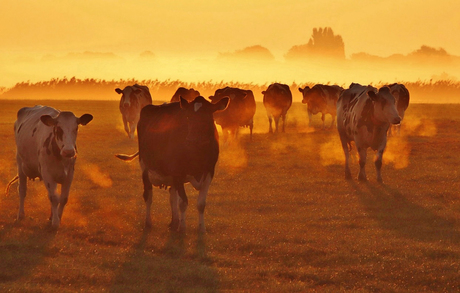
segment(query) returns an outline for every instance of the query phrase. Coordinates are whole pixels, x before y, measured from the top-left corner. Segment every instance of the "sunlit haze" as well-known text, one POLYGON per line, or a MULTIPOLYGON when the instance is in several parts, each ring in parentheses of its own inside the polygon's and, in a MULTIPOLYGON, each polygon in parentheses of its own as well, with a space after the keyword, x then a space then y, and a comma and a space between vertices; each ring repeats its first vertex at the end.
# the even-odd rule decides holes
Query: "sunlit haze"
POLYGON ((331 0, 311 1, 294 0, 278 1, 271 0, 257 1, 131 1, 109 0, 77 1, 25 0, 3 0, 0 36, 0 87, 11 87, 22 81, 34 82, 56 78, 69 77, 106 79, 166 79, 190 81, 237 81, 263 84, 273 82, 313 82, 345 84, 353 81, 363 83, 427 80, 441 78, 456 80, 460 77, 460 38, 451 34, 460 31, 459 15, 460 1, 452 0, 398 1, 331 0), (307 60, 286 60, 286 54, 292 47, 307 44, 314 29, 328 27, 343 40, 345 55, 341 61, 311 58, 307 60), (259 46, 269 51, 274 58, 224 58, 251 46, 259 46), (435 49, 435 53, 444 52, 444 56, 418 60, 412 54, 423 46, 435 49))

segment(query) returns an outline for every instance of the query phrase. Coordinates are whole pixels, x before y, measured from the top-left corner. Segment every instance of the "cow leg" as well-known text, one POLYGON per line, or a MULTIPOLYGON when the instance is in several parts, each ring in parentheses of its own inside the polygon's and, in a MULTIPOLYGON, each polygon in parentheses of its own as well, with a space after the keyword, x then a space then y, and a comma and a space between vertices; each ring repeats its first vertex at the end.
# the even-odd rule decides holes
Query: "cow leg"
POLYGON ((59 200, 58 213, 59 219, 63 220, 62 219, 63 210, 64 210, 66 204, 67 204, 70 191, 70 189, 72 178, 61 186, 61 194, 59 200))
POLYGON ((273 133, 272 123, 272 119, 273 120, 271 115, 268 115, 269 125, 269 133, 273 133))
POLYGON ((313 115, 311 111, 307 110, 308 114, 309 123, 308 126, 311 127, 312 123, 312 117, 313 115))
POLYGON ((285 114, 283 115, 282 116, 282 120, 283 124, 282 131, 284 134, 285 130, 285 126, 286 114, 285 114))
POLYGON ((170 196, 170 203, 172 216, 171 221, 169 225, 169 229, 172 231, 176 231, 179 229, 179 225, 180 219, 179 221, 178 202, 178 194, 176 189, 172 186, 169 190, 170 196))
POLYGON ((212 179, 211 174, 208 173, 202 183, 199 192, 197 203, 197 207, 199 215, 199 222, 198 231, 201 233, 205 233, 206 231, 204 220, 204 212, 206 204, 206 199, 208 192, 212 179))
POLYGON ((325 127, 325 115, 323 112, 321 117, 322 123, 322 128, 324 131, 325 127))
POLYGON ((26 195, 27 187, 27 177, 24 173, 20 165, 22 164, 18 163, 18 173, 19 185, 18 189, 19 197, 19 208, 17 218, 17 220, 22 220, 25 216, 24 207, 24 203, 26 195))
POLYGON ((331 122, 330 129, 332 129, 334 127, 336 118, 336 115, 333 115, 331 114, 332 121, 331 122))
POLYGON ((126 118, 123 114, 122 116, 124 127, 125 132, 128 134, 129 137, 130 133, 130 132, 127 119, 126 118))
POLYGON ((363 181, 367 181, 367 177, 366 175, 365 168, 367 156, 367 148, 358 148, 359 158, 359 164, 360 168, 358 176, 358 180, 363 181))
POLYGON ((250 125, 249 123, 250 135, 250 141, 252 141, 253 127, 253 122, 251 121, 250 125))
POLYGON ((144 170, 142 176, 142 177, 144 188, 143 196, 146 206, 145 228, 150 228, 152 227, 151 212, 152 198, 153 196, 152 185, 148 177, 148 170, 144 170))
POLYGON ((342 147, 344 152, 345 158, 345 179, 347 180, 351 180, 352 178, 351 173, 349 167, 349 161, 350 153, 349 149, 348 144, 346 141, 341 139, 342 147))
POLYGON ((184 180, 179 179, 175 179, 174 185, 177 190, 179 197, 180 218, 179 231, 181 232, 185 232, 186 228, 186 215, 186 211, 188 204, 188 199, 186 195, 184 186, 183 182, 184 180))
POLYGON ((377 155, 376 153, 375 164, 377 176, 377 180, 379 183, 383 183, 382 177, 381 174, 382 160, 383 154, 383 150, 378 150, 377 155))
POLYGON ((276 116, 274 117, 275 127, 275 133, 278 133, 278 128, 279 124, 280 116, 276 116))
POLYGON ((48 191, 48 195, 51 205, 51 223, 52 227, 56 229, 59 227, 60 223, 60 219, 58 210, 59 204, 59 197, 57 193, 56 192, 57 187, 57 183, 52 180, 48 180, 44 178, 44 182, 46 187, 48 191))
POLYGON ((135 123, 130 123, 129 136, 129 138, 133 139, 135 136, 135 132, 137 124, 135 123))

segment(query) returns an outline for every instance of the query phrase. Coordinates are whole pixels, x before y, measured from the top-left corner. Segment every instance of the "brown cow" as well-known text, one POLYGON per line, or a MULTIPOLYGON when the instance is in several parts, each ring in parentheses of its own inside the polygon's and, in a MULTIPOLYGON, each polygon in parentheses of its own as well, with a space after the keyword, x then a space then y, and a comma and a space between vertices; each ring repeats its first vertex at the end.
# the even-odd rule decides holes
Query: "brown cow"
MULTIPOLYGON (((405 115, 405 112, 409 106, 410 96, 408 89, 402 84, 395 83, 387 86, 391 89, 390 90, 391 94, 395 97, 396 101, 396 107, 401 118, 401 120, 403 120, 405 115)), ((399 125, 395 125, 389 128, 389 133, 391 136, 391 131, 394 127, 398 134, 400 133, 400 123, 399 125)))
POLYGON ((196 97, 200 96, 200 93, 192 88, 191 89, 187 89, 183 87, 179 87, 174 94, 171 99, 170 102, 179 102, 181 97, 185 99, 189 102, 193 101, 196 97))
POLYGON ((385 150, 387 139, 387 132, 390 124, 399 124, 401 120, 395 106, 395 100, 388 87, 383 87, 378 90, 371 86, 364 86, 353 83, 350 87, 342 93, 337 103, 337 127, 345 156, 345 179, 351 179, 351 175, 349 167, 349 154, 351 142, 354 141, 358 151, 360 169, 358 179, 362 181, 367 181, 365 168, 367 153, 367 149, 370 148, 376 151, 376 155, 375 164, 378 182, 382 182, 381 172, 383 151, 385 150))
POLYGON ((307 108, 309 120, 309 126, 311 126, 312 116, 318 113, 322 114, 321 118, 323 123, 322 128, 325 129, 325 115, 329 113, 332 117, 330 128, 334 126, 336 115, 336 104, 341 92, 344 91, 342 87, 335 85, 331 86, 327 85, 317 84, 311 88, 307 86, 304 89, 300 88, 299 89, 303 96, 302 103, 307 104, 307 108))
POLYGON ((157 187, 164 188, 170 187, 170 199, 172 214, 170 229, 175 230, 185 231, 185 212, 188 205, 188 201, 184 187, 185 183, 190 182, 199 192, 197 207, 199 212, 199 228, 200 232, 205 232, 204 212, 208 190, 214 175, 215 165, 218 159, 219 151, 218 136, 213 117, 214 111, 225 110, 230 100, 226 97, 214 105, 200 96, 190 103, 181 97, 180 102, 166 104, 158 106, 151 105, 147 106, 142 110, 138 128, 138 139, 139 151, 132 155, 117 155, 118 159, 131 160, 139 155, 144 191, 143 195, 146 205, 146 217, 145 221, 146 227, 150 227, 152 223, 150 213, 152 201, 152 185, 157 187), (178 207, 180 207, 180 218, 178 207))
POLYGON ((262 91, 263 96, 263 102, 266 109, 269 122, 269 133, 273 133, 272 122, 273 118, 275 121, 275 132, 278 132, 278 127, 279 119, 282 118, 283 124, 282 131, 285 132, 285 124, 286 114, 292 104, 292 94, 288 85, 285 84, 273 83, 264 91, 262 91))
POLYGON ((230 102, 226 110, 214 113, 214 118, 217 124, 221 125, 225 140, 229 133, 233 133, 236 137, 239 127, 249 127, 250 131, 250 138, 252 141, 253 123, 253 119, 256 109, 256 104, 252 90, 245 90, 237 88, 225 87, 225 88, 216 90, 215 95, 209 97, 212 103, 216 103, 225 97, 230 97, 230 102))
POLYGON ((125 130, 130 138, 134 138, 135 132, 140 115, 140 112, 143 107, 149 104, 152 104, 152 99, 148 87, 136 84, 132 86, 127 86, 122 90, 119 88, 115 89, 118 94, 122 94, 119 105, 120 112, 121 112, 125 130))

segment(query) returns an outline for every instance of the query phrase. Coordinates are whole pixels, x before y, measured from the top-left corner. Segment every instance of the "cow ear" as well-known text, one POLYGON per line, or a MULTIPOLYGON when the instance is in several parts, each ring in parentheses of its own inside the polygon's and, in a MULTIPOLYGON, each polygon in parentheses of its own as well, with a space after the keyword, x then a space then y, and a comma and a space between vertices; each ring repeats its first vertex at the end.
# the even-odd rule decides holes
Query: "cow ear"
POLYGON ((189 107, 189 102, 181 96, 180 97, 180 107, 183 109, 188 109, 189 107))
POLYGON ((263 94, 264 94, 267 92, 265 91, 260 92, 263 94))
POLYGON ((55 119, 49 115, 42 115, 40 118, 41 122, 48 126, 55 126, 57 124, 55 119))
POLYGON ((224 97, 215 104, 214 103, 214 107, 213 112, 218 111, 222 111, 226 109, 230 102, 230 98, 228 97, 224 97))
POLYGON ((90 114, 86 114, 82 115, 79 119, 78 117, 78 124, 84 125, 83 126, 88 124, 91 120, 92 122, 93 116, 90 114))
POLYGON ((115 90, 118 94, 122 94, 123 92, 120 88, 116 88, 115 90))
POLYGON ((368 91, 368 94, 372 101, 376 102, 378 99, 378 98, 374 91, 368 91))
POLYGON ((299 92, 303 93, 303 89, 299 87, 299 89, 298 87, 299 92))

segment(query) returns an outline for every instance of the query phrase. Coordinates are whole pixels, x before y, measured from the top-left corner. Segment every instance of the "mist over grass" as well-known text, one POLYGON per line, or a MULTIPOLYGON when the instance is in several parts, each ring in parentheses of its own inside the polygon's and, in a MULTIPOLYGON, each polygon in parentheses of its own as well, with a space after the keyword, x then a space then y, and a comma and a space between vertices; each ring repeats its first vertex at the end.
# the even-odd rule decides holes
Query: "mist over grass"
MULTIPOLYGON (((216 90, 227 86, 253 90, 256 101, 262 101, 263 95, 260 93, 269 86, 271 82, 261 83, 229 81, 215 81, 189 82, 178 80, 166 80, 150 79, 138 80, 133 78, 129 79, 109 80, 88 78, 84 79, 74 77, 70 78, 65 77, 61 78, 54 78, 46 81, 34 82, 27 81, 18 83, 10 88, 0 88, 0 99, 6 99, 21 100, 25 99, 66 100, 117 100, 121 97, 115 92, 115 88, 122 88, 129 85, 139 84, 148 86, 154 100, 162 102, 168 102, 178 87, 193 88, 197 90, 205 97, 213 95, 216 90)), ((411 96, 411 103, 460 103, 460 81, 445 79, 447 80, 434 80, 409 82, 407 81, 397 81, 405 84, 409 91, 411 96)), ((292 82, 287 84, 289 85, 293 94, 294 101, 300 102, 302 98, 301 94, 298 90, 299 87, 311 86, 315 84, 314 82, 306 82, 300 83, 292 82)), ((374 86, 379 87, 389 83, 381 81, 376 83, 370 83, 374 86)), ((348 84, 340 84, 341 87, 348 88, 348 84)), ((334 84, 331 80, 324 84, 334 84)))

